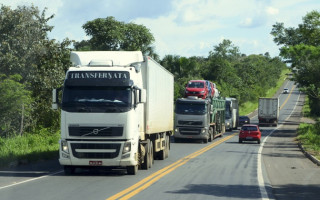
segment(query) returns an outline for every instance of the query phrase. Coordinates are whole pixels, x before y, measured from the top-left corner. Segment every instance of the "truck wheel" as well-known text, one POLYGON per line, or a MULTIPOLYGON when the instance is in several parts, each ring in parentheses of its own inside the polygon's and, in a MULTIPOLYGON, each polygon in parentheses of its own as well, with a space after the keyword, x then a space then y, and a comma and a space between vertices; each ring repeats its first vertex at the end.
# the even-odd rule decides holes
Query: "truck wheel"
POLYGON ((149 168, 151 168, 154 162, 154 157, 153 152, 154 154, 153 147, 153 143, 154 142, 150 141, 149 150, 149 158, 150 156, 149 160, 150 160, 149 164, 149 168))
POLYGON ((165 154, 165 158, 168 158, 169 157, 170 147, 170 136, 167 135, 166 138, 166 143, 165 154))
POLYGON ((259 145, 261 141, 260 142, 260 138, 257 142, 259 145))
POLYGON ((242 139, 239 139, 239 143, 242 143, 242 139))
POLYGON ((203 143, 206 143, 204 144, 208 143, 208 138, 207 138, 203 140, 203 143))
POLYGON ((75 167, 71 166, 64 166, 64 171, 65 175, 71 175, 75 173, 75 167))
POLYGON ((151 160, 150 159, 150 139, 147 139, 147 144, 145 146, 145 151, 146 149, 145 155, 143 159, 144 161, 141 165, 141 169, 147 170, 149 168, 151 160))
POLYGON ((209 140, 207 141, 212 142, 213 140, 213 130, 211 126, 209 129, 209 140))
POLYGON ((164 160, 166 157, 166 151, 167 145, 167 141, 165 138, 165 149, 159 151, 158 154, 159 160, 164 160))
POLYGON ((138 165, 134 165, 136 166, 129 166, 125 167, 127 168, 127 174, 130 175, 136 175, 138 171, 138 165))

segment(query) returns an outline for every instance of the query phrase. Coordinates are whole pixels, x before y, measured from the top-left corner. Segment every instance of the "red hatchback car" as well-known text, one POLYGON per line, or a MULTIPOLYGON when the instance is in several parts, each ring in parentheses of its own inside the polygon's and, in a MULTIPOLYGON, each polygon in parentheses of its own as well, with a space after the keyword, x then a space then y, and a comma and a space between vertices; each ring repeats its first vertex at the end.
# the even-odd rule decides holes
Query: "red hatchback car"
POLYGON ((246 124, 241 127, 239 135, 239 143, 242 143, 244 141, 257 141, 259 145, 260 144, 261 136, 261 132, 258 125, 248 124, 246 124))
POLYGON ((185 90, 185 97, 192 96, 197 96, 199 98, 205 99, 209 96, 209 90, 207 86, 207 84, 205 80, 190 80, 187 84, 185 90))

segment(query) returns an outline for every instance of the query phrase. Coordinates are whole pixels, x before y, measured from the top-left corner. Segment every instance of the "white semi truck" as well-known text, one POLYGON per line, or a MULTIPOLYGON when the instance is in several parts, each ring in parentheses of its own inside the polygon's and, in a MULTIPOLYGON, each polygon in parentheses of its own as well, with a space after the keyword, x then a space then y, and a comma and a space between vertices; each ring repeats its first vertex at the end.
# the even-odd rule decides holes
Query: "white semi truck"
POLYGON ((259 124, 260 126, 267 125, 277 126, 278 125, 279 111, 280 110, 279 103, 279 98, 261 98, 263 97, 259 98, 258 109, 258 116, 259 124))
POLYGON ((103 167, 122 168, 126 169, 128 174, 133 175, 137 173, 138 168, 147 169, 152 166, 154 159, 164 159, 169 156, 170 136, 173 131, 173 115, 174 78, 172 74, 148 56, 143 56, 140 51, 95 51, 79 52, 73 51, 70 58, 72 65, 67 72, 63 88, 53 90, 53 109, 61 108, 61 125, 60 156, 59 161, 64 167, 65 174, 73 174, 76 168, 85 167, 103 167), (60 90, 62 90, 62 100, 58 99, 60 90))

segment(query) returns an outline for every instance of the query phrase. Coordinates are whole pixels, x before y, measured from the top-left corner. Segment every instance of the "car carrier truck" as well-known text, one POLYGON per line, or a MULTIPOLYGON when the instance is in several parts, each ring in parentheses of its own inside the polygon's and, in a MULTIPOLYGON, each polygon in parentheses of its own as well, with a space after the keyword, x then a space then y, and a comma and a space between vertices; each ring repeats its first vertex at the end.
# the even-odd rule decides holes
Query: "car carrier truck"
POLYGON ((279 111, 280 110, 279 103, 279 98, 264 98, 260 97, 259 99, 258 106, 258 114, 259 126, 269 125, 276 126, 278 125, 279 111))
POLYGON ((59 161, 64 167, 65 174, 74 173, 76 168, 85 167, 101 167, 122 168, 126 169, 128 174, 133 175, 137 173, 138 168, 147 169, 153 165, 155 159, 164 159, 169 156, 170 141, 169 137, 173 131, 173 115, 174 78, 172 74, 148 56, 143 56, 140 51, 95 51, 79 52, 73 51, 70 57, 72 65, 67 72, 62 89, 53 89, 53 109, 61 108, 61 123, 60 156, 59 161), (62 99, 58 98, 62 92, 62 99))
POLYGON ((184 139, 190 139, 201 140, 205 143, 210 142, 217 136, 222 136, 225 132, 225 100, 220 98, 204 99, 197 98, 196 96, 190 96, 187 98, 181 98, 177 99, 175 106, 174 134, 174 138, 176 142, 178 142, 184 139))

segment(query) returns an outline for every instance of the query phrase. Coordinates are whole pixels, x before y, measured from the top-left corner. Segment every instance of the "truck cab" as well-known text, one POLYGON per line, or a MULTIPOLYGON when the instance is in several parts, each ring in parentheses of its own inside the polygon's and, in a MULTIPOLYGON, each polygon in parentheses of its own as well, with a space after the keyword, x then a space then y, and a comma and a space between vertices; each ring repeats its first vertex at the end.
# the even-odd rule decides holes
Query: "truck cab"
POLYGON ((179 141, 182 139, 194 139, 203 140, 206 144, 209 140, 213 140, 212 135, 210 131, 210 114, 211 106, 209 100, 204 99, 200 99, 196 97, 190 97, 184 98, 177 99, 175 109, 175 118, 174 123, 175 131, 174 135, 175 141, 179 141))

